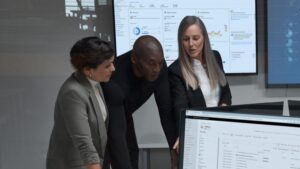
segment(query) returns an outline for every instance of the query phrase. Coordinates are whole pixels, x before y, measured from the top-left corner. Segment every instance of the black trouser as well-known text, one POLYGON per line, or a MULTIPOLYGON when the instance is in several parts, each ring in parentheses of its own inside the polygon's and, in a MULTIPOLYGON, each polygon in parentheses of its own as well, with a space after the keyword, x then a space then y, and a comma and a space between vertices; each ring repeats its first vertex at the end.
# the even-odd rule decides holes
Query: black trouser
POLYGON ((130 156, 131 162, 133 169, 138 169, 139 153, 138 145, 135 131, 134 127, 133 118, 131 117, 127 119, 127 142, 130 156))

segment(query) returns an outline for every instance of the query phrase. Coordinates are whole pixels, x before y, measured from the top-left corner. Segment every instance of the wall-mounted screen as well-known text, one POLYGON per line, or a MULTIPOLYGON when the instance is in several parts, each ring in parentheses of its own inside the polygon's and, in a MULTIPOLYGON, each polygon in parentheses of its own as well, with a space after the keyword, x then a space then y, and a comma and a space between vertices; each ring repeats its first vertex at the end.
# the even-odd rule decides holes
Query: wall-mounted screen
POLYGON ((256 0, 245 0, 241 1, 231 0, 212 0, 208 1, 200 0, 139 0, 119 0, 114 2, 114 22, 116 51, 118 55, 122 54, 131 49, 134 42, 139 36, 150 34, 159 39, 163 46, 166 60, 168 65, 178 58, 177 36, 177 32, 180 21, 187 15, 195 15, 200 17, 204 22, 207 28, 211 42, 212 48, 220 52, 223 60, 223 65, 226 73, 234 74, 239 73, 257 73, 256 40, 256 0))
POLYGON ((300 0, 290 0, 286 1, 278 0, 267 0, 267 15, 266 19, 267 25, 267 51, 268 55, 267 70, 267 86, 290 85, 300 85, 300 78, 299 74, 300 70, 300 0))

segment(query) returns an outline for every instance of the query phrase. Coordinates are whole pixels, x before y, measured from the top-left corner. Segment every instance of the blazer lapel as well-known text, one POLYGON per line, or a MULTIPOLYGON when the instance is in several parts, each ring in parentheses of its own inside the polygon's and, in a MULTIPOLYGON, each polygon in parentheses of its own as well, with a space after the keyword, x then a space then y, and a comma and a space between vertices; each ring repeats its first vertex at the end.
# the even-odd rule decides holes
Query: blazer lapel
POLYGON ((101 154, 102 152, 104 156, 104 153, 106 145, 107 139, 107 135, 106 124, 103 118, 101 110, 99 106, 99 104, 95 95, 93 91, 91 91, 90 94, 90 98, 95 111, 95 114, 97 118, 99 130, 99 134, 101 139, 101 154))
POLYGON ((95 116, 97 119, 99 131, 100 143, 101 148, 100 152, 102 156, 103 157, 104 157, 105 149, 107 141, 107 135, 106 124, 103 118, 101 110, 97 99, 90 83, 83 74, 79 72, 75 72, 74 75, 77 80, 87 89, 89 93, 89 97, 92 105, 94 109, 95 116))

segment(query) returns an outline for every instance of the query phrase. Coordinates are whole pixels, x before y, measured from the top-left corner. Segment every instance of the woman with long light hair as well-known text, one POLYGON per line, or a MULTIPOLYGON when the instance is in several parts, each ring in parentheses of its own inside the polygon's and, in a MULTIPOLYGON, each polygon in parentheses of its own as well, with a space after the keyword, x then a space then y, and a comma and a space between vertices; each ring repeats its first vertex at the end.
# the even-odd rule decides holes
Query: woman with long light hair
POLYGON ((169 66, 169 78, 172 96, 173 109, 175 113, 175 117, 177 125, 177 130, 179 127, 179 122, 180 114, 184 112, 186 109, 197 108, 201 108, 222 106, 231 105, 231 94, 229 86, 224 73, 221 57, 218 51, 212 50, 211 47, 207 31, 204 24, 199 17, 193 16, 185 16, 179 25, 178 34, 178 43, 179 55, 177 60, 169 66))

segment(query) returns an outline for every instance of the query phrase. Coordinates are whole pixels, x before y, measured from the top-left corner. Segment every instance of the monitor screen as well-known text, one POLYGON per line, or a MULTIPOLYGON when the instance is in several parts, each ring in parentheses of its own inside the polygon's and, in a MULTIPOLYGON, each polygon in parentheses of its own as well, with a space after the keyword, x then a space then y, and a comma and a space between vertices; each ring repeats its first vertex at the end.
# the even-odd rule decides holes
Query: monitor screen
POLYGON ((300 100, 288 100, 288 106, 289 112, 289 116, 295 116, 300 117, 300 100))
POLYGON ((216 168, 221 169, 252 169, 257 168, 261 169, 280 168, 298 168, 300 165, 300 119, 281 116, 256 115, 220 112, 196 111, 187 111, 184 120, 181 136, 181 143, 180 162, 180 168, 185 169, 193 169, 197 168, 208 169, 216 168))
POLYGON ((294 85, 300 86, 300 77, 298 73, 300 72, 300 31, 300 0, 289 0, 285 1, 279 0, 267 0, 267 15, 266 19, 267 27, 267 61, 267 86, 271 87, 287 85, 296 86, 294 85))
POLYGON ((272 102, 258 103, 244 104, 227 106, 215 107, 208 107, 204 109, 194 109, 197 110, 207 110, 212 111, 229 112, 234 113, 234 112, 238 113, 249 114, 268 115, 276 115, 280 116, 283 114, 283 110, 284 102, 282 101, 278 102, 272 102))
POLYGON ((219 51, 222 57, 224 69, 226 73, 234 74, 239 73, 256 73, 257 68, 256 59, 256 0, 250 0, 239 1, 231 0, 212 0, 208 1, 200 0, 139 0, 122 0, 114 2, 113 6, 114 10, 114 19, 115 39, 116 51, 117 55, 121 55, 131 49, 134 42, 139 36, 150 34, 159 39, 163 46, 166 61, 168 65, 178 58, 177 34, 179 23, 186 15, 194 15, 200 17, 205 24, 208 32, 211 43, 213 49, 219 51))

